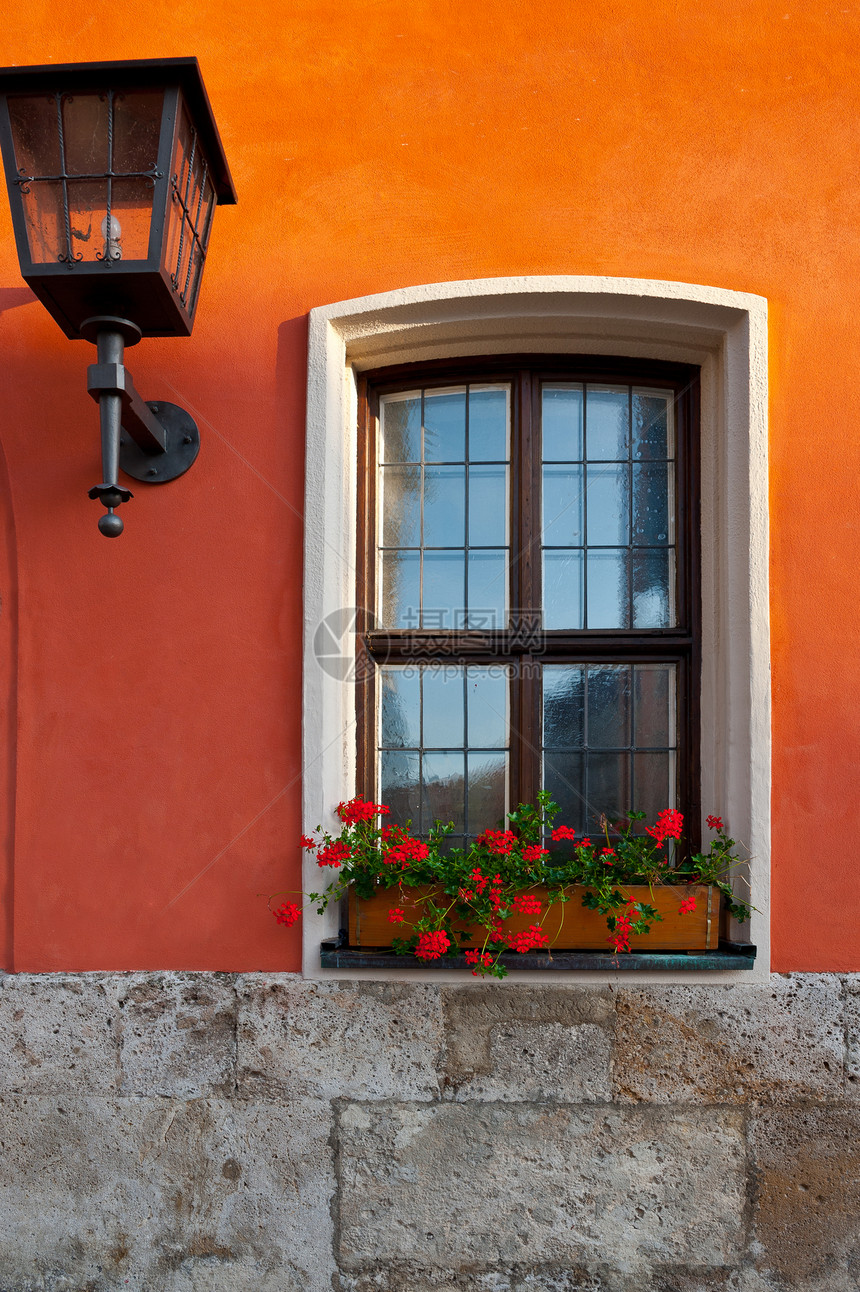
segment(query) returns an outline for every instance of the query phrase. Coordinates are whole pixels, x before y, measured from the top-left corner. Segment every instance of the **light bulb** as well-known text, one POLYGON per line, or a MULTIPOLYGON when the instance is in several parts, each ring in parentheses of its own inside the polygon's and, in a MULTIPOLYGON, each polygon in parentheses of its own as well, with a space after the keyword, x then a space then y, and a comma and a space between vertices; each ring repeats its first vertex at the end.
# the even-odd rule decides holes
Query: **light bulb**
POLYGON ((122 250, 119 243, 122 233, 120 222, 112 213, 108 218, 107 214, 101 222, 101 233, 105 240, 104 259, 122 259, 122 250))

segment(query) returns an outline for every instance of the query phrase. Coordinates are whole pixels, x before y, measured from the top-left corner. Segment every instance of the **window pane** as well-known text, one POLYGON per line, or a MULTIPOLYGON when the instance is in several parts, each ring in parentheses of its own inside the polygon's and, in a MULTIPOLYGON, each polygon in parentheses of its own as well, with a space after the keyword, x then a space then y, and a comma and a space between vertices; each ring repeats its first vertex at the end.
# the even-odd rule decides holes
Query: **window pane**
POLYGON ((675 669, 673 665, 659 664, 642 664, 634 667, 634 718, 635 724, 634 743, 640 747, 671 747, 675 745, 675 669))
POLYGON ((507 537, 507 470, 504 465, 494 466, 470 466, 469 471, 469 544, 476 547, 505 546, 507 537))
POLYGON ((584 772, 584 756, 578 752, 547 749, 544 753, 544 766, 543 773, 544 789, 559 806, 556 824, 565 824, 581 833, 586 829, 586 818, 584 772))
POLYGON ((424 461, 429 462, 464 462, 466 457, 466 398, 465 389, 440 391, 425 391, 424 404, 424 461))
POLYGON ((587 627, 591 629, 600 628, 615 629, 628 627, 630 619, 628 577, 628 552, 624 550, 614 551, 589 551, 587 559, 587 627))
POLYGON ((587 390, 585 434, 587 456, 589 460, 626 460, 628 456, 629 432, 629 404, 628 389, 589 386, 587 390))
POLYGON ((674 552, 670 549, 663 550, 653 549, 633 551, 633 626, 637 628, 657 628, 670 626, 675 623, 674 590, 674 552))
POLYGON ((380 740, 381 746, 389 748, 418 747, 420 743, 420 715, 421 709, 420 676, 416 669, 385 669, 380 671, 381 709, 381 727, 380 740))
POLYGON ((425 547, 459 547, 465 544, 465 468, 453 466, 439 467, 426 467, 424 473, 424 498, 423 539, 425 547))
POLYGON ((633 456, 640 459, 664 459, 674 457, 674 445, 672 396, 652 391, 639 391, 633 390, 632 402, 633 456))
POLYGON ((419 626, 420 608, 420 554, 415 551, 387 550, 381 554, 381 584, 380 619, 382 627, 415 629, 419 626))
POLYGON ((420 465, 404 465, 384 466, 381 471, 380 501, 382 520, 382 542, 384 546, 397 547, 418 547, 420 543, 420 465))
POLYGON ((489 827, 496 828, 504 819, 506 808, 507 757, 504 752, 482 752, 469 754, 467 759, 468 779, 468 790, 467 832, 474 836, 489 827))
POLYGON ((423 560, 423 603, 421 627, 439 630, 452 630, 461 625, 465 616, 465 551, 448 553, 425 552, 423 560))
POLYGON ((423 745, 425 749, 448 749, 465 746, 464 682, 462 670, 441 668, 423 670, 423 745))
POLYGON ((672 463, 636 463, 633 467, 633 542, 645 545, 672 543, 673 538, 669 504, 674 492, 672 463))
POLYGON ((645 825, 653 824, 659 812, 669 807, 674 807, 677 801, 675 785, 675 754, 671 751, 664 753, 636 753, 633 758, 634 780, 634 800, 637 810, 645 811, 647 818, 645 825))
POLYGON ((459 618, 459 625, 477 630, 488 631, 503 630, 507 622, 506 604, 507 600, 507 563, 505 552, 471 550, 468 555, 468 612, 459 618))
POLYGON ((583 491, 582 466, 549 466, 543 468, 543 541, 546 546, 560 547, 581 545, 583 541, 583 491))
POLYGON ((547 666, 544 671, 543 697, 544 715, 543 720, 544 742, 545 746, 580 746, 584 739, 585 670, 580 666, 547 666))
POLYGON ((586 830, 597 831, 600 827, 600 817, 605 814, 612 823, 626 822, 632 794, 630 754, 622 753, 605 754, 589 753, 587 757, 587 815, 586 830))
POLYGON ((587 470, 587 535, 589 545, 613 546, 629 543, 629 468, 625 466, 589 466, 587 470))
POLYGON ((627 665, 590 666, 587 670, 587 719, 585 742, 590 749, 628 747, 631 739, 630 725, 631 669, 627 665))
POLYGON ((421 404, 420 393, 413 392, 403 395, 386 396, 380 401, 381 435, 380 462, 419 462, 421 454, 421 404))
POLYGON ((508 679, 506 673, 500 668, 470 667, 467 672, 468 739, 470 748, 487 749, 504 749, 508 743, 507 693, 508 679))
POLYGON ((471 461, 506 461, 508 457, 508 402, 509 392, 507 387, 469 387, 469 457, 471 461))
POLYGON ((379 774, 379 800, 390 808, 392 814, 385 822, 405 826, 410 820, 416 829, 420 829, 420 757, 418 753, 390 752, 383 751, 380 755, 379 774))
POLYGON ((455 833, 462 833, 465 828, 465 756, 463 751, 427 753, 423 755, 423 805, 422 830, 426 833, 438 820, 445 824, 453 821, 455 833))
POLYGON ((542 393, 542 456, 544 461, 556 461, 569 462, 582 460, 582 408, 583 404, 582 385, 544 385, 542 393))
POLYGON ((544 628, 548 630, 568 628, 578 629, 583 627, 583 555, 581 551, 568 552, 544 551, 543 559, 544 628))

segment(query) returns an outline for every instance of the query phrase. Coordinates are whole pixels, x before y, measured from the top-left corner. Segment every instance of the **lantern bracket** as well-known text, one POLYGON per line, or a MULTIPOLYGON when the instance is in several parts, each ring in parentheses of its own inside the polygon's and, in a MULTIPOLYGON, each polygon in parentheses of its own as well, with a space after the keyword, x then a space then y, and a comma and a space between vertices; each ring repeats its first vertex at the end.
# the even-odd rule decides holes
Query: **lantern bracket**
POLYGON ((99 528, 106 536, 118 536, 123 530, 122 520, 114 514, 114 509, 133 495, 117 484, 118 469, 144 483, 164 483, 180 476, 194 463, 199 451, 199 434, 196 424, 189 414, 174 404, 163 402, 146 402, 141 398, 123 361, 125 344, 136 344, 141 334, 131 321, 108 316, 87 319, 81 330, 86 339, 96 341, 98 361, 88 367, 88 392, 99 403, 104 481, 89 491, 89 496, 102 502, 109 510, 99 521, 99 528))

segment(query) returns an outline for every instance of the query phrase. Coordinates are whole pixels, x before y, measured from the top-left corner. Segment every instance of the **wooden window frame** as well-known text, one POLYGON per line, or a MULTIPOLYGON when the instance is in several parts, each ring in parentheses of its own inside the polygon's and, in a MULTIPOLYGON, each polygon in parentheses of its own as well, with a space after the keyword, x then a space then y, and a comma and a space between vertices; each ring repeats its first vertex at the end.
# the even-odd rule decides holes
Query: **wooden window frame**
POLYGON ((533 801, 540 786, 540 684, 536 679, 541 663, 626 663, 663 662, 677 665, 677 793, 692 850, 700 848, 701 814, 700 766, 701 613, 699 368, 695 365, 596 355, 527 354, 442 360, 400 365, 364 372, 358 382, 357 530, 356 789, 368 798, 376 796, 376 677, 378 664, 442 661, 454 664, 530 664, 510 685, 510 803, 533 801), (665 387, 675 391, 676 429, 675 513, 677 625, 671 628, 602 630, 540 630, 540 546, 534 542, 539 520, 541 457, 537 449, 541 382, 576 381, 665 387), (377 551, 376 480, 380 396, 420 387, 491 381, 511 384, 511 608, 519 613, 506 630, 379 629, 375 624, 377 551), (531 649, 537 628, 542 648, 531 649))

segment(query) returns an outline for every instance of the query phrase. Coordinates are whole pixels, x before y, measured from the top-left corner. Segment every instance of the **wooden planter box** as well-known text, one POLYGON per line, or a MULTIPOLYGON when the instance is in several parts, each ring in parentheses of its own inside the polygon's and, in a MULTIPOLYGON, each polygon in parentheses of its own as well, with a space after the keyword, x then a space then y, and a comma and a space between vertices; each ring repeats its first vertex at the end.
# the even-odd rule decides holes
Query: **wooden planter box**
MULTIPOLYGON (((653 925, 649 933, 631 936, 631 951, 695 951, 717 949, 719 937, 720 891, 709 885, 664 886, 619 886, 620 891, 656 908, 664 918, 653 925), (692 896, 696 897, 696 910, 690 913, 679 914, 680 903, 692 896)), ((512 932, 522 931, 534 923, 541 924, 549 935, 550 947, 557 950, 609 950, 611 945, 605 915, 582 906, 583 886, 572 886, 569 901, 552 905, 540 916, 514 915, 505 921, 505 930, 512 932)), ((430 886, 412 889, 384 888, 368 899, 358 898, 352 889, 349 893, 349 943, 351 947, 374 948, 390 947, 393 939, 409 931, 388 921, 388 911, 393 907, 403 908, 407 923, 420 914, 414 896, 432 892, 430 886)), ((456 920, 453 927, 470 935, 461 945, 466 948, 483 944, 486 931, 480 926, 470 926, 456 920)), ((537 887, 527 890, 546 903, 547 889, 537 887)), ((446 899, 440 890, 439 905, 446 899)))

